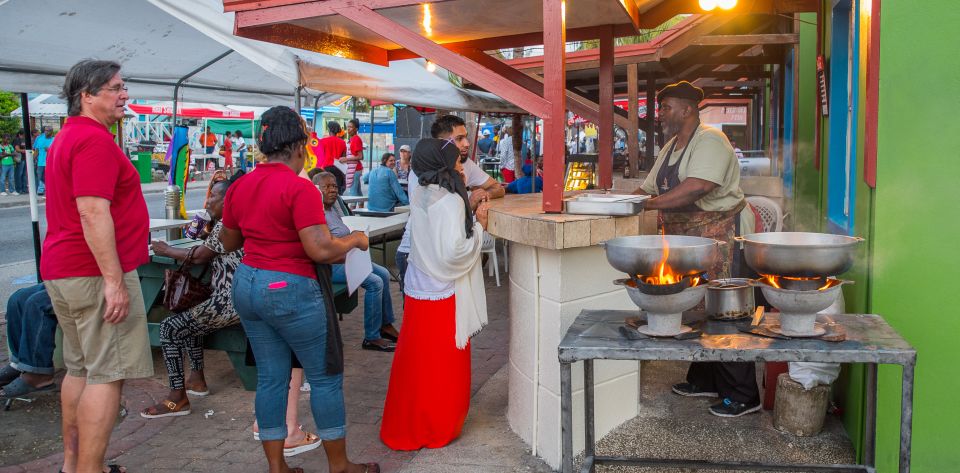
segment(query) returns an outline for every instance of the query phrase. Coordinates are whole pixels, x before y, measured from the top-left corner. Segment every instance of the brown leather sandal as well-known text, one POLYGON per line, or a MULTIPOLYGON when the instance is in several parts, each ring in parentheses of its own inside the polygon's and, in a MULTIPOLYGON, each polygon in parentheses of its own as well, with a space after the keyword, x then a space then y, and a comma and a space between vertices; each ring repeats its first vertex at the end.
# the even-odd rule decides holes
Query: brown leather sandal
POLYGON ((189 415, 191 411, 188 398, 184 397, 178 404, 170 400, 165 400, 154 406, 147 408, 140 412, 141 416, 148 419, 189 415), (160 412, 160 406, 167 408, 167 412, 160 412), (151 414, 149 411, 152 409, 155 413, 151 414))

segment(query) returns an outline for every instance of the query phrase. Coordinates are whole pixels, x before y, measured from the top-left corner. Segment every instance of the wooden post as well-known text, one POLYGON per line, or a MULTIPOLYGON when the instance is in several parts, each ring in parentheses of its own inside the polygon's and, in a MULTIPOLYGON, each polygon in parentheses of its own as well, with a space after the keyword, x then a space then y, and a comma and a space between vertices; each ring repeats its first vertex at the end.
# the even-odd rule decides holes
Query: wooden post
POLYGON ((630 126, 627 130, 628 160, 628 173, 630 178, 637 178, 639 171, 639 138, 638 134, 639 128, 638 93, 638 64, 628 64, 627 69, 628 95, 628 113, 630 122, 630 126))
POLYGON ((608 25, 600 29, 599 47, 600 51, 599 68, 599 112, 600 116, 598 146, 599 187, 603 189, 609 189, 613 187, 612 178, 613 156, 613 109, 614 51, 612 26, 608 25))
POLYGON ((656 78, 654 74, 650 73, 647 78, 646 103, 646 147, 644 155, 644 160, 643 169, 650 170, 655 162, 656 116, 656 78))
POLYGON ((565 19, 565 8, 563 0, 543 0, 544 82, 544 99, 549 103, 547 116, 541 117, 544 121, 543 143, 544 157, 543 179, 544 183, 542 207, 546 213, 560 213, 563 209, 563 195, 565 166, 564 139, 564 129, 566 112, 565 47, 566 40, 565 19))

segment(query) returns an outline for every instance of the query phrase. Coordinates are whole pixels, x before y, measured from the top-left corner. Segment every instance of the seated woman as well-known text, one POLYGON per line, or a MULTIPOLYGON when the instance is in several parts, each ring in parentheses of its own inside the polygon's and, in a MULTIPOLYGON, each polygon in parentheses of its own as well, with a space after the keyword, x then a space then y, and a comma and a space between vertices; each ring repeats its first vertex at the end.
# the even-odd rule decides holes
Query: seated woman
POLYGON ((164 401, 141 411, 141 416, 147 419, 186 415, 191 413, 188 395, 205 396, 210 394, 203 373, 203 336, 239 322, 232 298, 233 275, 242 258, 242 250, 226 252, 218 237, 223 228, 221 220, 226 192, 231 183, 223 174, 218 173, 208 187, 208 197, 204 206, 211 218, 212 229, 202 245, 196 247, 191 257, 189 249, 174 248, 162 241, 153 241, 151 247, 155 254, 181 260, 190 257, 193 265, 211 264, 212 269, 211 286, 213 290, 210 298, 186 311, 169 316, 161 323, 159 332, 162 352, 168 374, 170 390, 164 401), (191 375, 185 382, 182 360, 185 349, 191 363, 191 375))
POLYGON ((397 205, 408 205, 409 201, 406 193, 400 185, 397 175, 393 170, 396 164, 396 159, 392 153, 384 153, 381 160, 381 166, 370 171, 364 178, 368 184, 368 193, 369 199, 367 203, 368 210, 379 212, 392 212, 397 205))
POLYGON ((262 114, 257 143, 266 160, 255 171, 237 182, 227 196, 220 239, 228 251, 244 248, 244 257, 235 274, 234 303, 257 361, 258 378, 255 408, 260 437, 270 473, 302 472, 302 468, 290 468, 285 461, 283 445, 289 431, 285 419, 291 372, 291 353, 296 355, 312 388, 310 399, 313 416, 327 459, 329 471, 355 473, 381 471, 376 464, 359 465, 348 461, 346 446, 346 424, 343 394, 343 352, 337 317, 332 307, 332 294, 325 266, 320 268, 324 274, 318 274, 318 265, 338 261, 352 248, 368 249, 368 240, 362 232, 353 232, 344 239, 331 236, 324 217, 322 196, 310 182, 297 176, 304 167, 308 134, 300 116, 288 107, 276 106, 262 114))
MULTIPOLYGON (((364 303, 364 339, 362 343, 362 349, 389 352, 393 352, 396 347, 392 342, 397 341, 399 334, 393 325, 394 315, 389 283, 391 278, 389 271, 381 265, 372 262, 373 271, 360 285, 365 290, 364 303)), ((339 194, 335 176, 329 173, 323 172, 314 176, 314 182, 320 189, 323 196, 324 212, 328 227, 332 235, 339 238, 348 236, 352 231, 343 223, 342 207, 337 203, 339 194)), ((346 283, 346 276, 343 264, 334 264, 332 277, 334 283, 346 283)))
POLYGON ((543 186, 542 177, 534 175, 534 172, 532 164, 528 163, 523 165, 522 170, 524 175, 507 185, 506 192, 515 194, 536 193, 542 192, 543 186))
POLYGON ((484 199, 477 208, 475 222, 468 197, 458 148, 446 140, 424 139, 417 143, 412 164, 419 186, 411 206, 412 245, 405 282, 404 336, 399 341, 393 362, 380 433, 381 441, 394 450, 411 450, 443 447, 459 436, 468 411, 470 400, 470 337, 478 333, 487 321, 485 291, 480 262, 483 230, 487 224, 488 205, 484 199))

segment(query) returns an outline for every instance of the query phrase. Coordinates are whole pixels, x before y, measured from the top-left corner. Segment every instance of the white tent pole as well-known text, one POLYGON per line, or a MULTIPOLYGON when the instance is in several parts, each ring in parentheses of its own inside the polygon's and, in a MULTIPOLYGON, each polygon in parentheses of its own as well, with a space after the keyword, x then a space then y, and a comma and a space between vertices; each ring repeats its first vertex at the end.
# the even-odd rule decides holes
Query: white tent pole
POLYGON ((29 101, 27 93, 21 93, 21 99, 22 121, 25 138, 25 157, 27 168, 28 189, 35 258, 35 265, 37 273, 37 283, 42 282, 40 271, 40 267, 41 247, 39 225, 39 217, 36 178, 34 174, 33 153, 33 144, 28 103, 29 101))

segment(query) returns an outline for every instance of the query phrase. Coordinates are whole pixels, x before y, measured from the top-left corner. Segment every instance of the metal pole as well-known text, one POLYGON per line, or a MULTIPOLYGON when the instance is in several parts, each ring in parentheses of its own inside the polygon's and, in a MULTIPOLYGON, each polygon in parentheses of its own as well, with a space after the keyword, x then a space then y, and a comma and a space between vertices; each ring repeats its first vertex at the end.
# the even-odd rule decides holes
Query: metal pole
POLYGON ((35 260, 36 275, 38 284, 43 281, 40 272, 41 244, 39 226, 39 217, 37 191, 37 185, 33 160, 32 136, 30 124, 29 105, 29 101, 27 93, 20 93, 21 102, 22 122, 25 138, 25 157, 30 209, 32 233, 33 237, 35 260))
POLYGON ((174 87, 173 107, 172 114, 172 124, 175 130, 178 108, 178 100, 179 90, 183 83, 188 79, 206 68, 222 59, 233 52, 232 49, 223 53, 180 78, 176 83, 174 87))
POLYGON ((317 123, 318 104, 320 97, 321 96, 317 95, 314 100, 313 113, 312 125, 315 132, 318 130, 317 123))
POLYGON ((375 112, 375 108, 371 101, 370 114, 370 139, 369 143, 368 164, 368 172, 372 169, 373 165, 374 143, 375 112))

